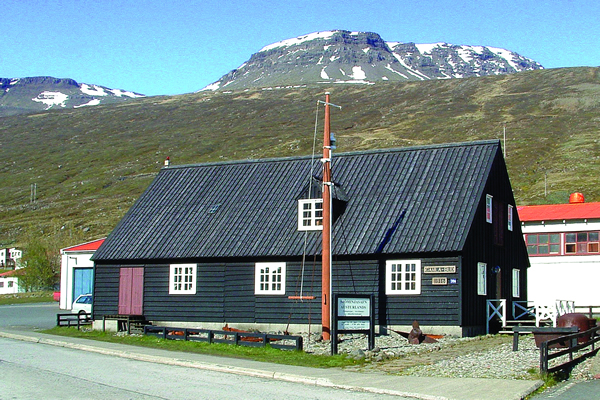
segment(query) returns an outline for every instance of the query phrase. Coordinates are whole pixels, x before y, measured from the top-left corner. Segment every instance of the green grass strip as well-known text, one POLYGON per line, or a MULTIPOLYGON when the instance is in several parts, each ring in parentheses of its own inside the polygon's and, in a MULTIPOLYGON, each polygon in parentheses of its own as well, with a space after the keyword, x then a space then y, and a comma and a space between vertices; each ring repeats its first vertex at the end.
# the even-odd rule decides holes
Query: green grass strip
POLYGON ((86 329, 78 330, 74 327, 57 327, 43 331, 43 333, 116 343, 174 351, 194 353, 237 358, 251 359, 257 361, 318 368, 325 368, 344 367, 363 364, 365 360, 355 360, 345 355, 319 355, 311 354, 301 351, 276 349, 269 346, 263 347, 256 347, 240 346, 216 343, 212 344, 201 342, 162 339, 153 336, 135 335, 125 335, 121 333, 107 332, 86 329))

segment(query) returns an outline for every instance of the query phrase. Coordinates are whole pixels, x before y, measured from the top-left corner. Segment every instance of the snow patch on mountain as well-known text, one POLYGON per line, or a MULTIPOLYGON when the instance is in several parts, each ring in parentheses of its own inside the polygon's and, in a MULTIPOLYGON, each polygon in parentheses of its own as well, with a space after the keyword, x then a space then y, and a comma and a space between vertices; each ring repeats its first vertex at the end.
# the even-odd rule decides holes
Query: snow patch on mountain
POLYGON ((68 100, 69 96, 60 92, 44 91, 36 97, 31 100, 42 103, 46 105, 46 110, 47 110, 54 106, 66 107, 66 101, 68 100))
POLYGON ((86 103, 79 105, 74 106, 73 108, 78 108, 87 106, 91 106, 98 105, 102 102, 98 99, 93 99, 86 103))
POLYGON ((357 80, 365 80, 366 78, 366 74, 360 66, 355 66, 352 68, 352 72, 350 75, 351 78, 357 80))
POLYGON ((267 51, 279 47, 287 47, 301 44, 305 42, 311 41, 317 39, 328 39, 332 37, 335 31, 326 31, 322 32, 317 32, 277 42, 266 46, 259 51, 262 52, 267 51))
POLYGON ((106 96, 108 95, 101 86, 82 84, 80 86, 80 90, 85 94, 91 95, 94 96, 106 96))

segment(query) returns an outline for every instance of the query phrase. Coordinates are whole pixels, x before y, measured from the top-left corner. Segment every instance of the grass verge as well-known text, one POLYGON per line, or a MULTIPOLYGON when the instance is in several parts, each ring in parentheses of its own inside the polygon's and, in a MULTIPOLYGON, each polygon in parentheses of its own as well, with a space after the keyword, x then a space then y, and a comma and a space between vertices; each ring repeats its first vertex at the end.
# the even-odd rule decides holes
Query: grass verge
POLYGON ((536 377, 545 383, 536 390, 528 395, 525 399, 526 400, 532 399, 537 395, 558 384, 563 381, 567 380, 569 378, 568 374, 562 373, 540 374, 539 371, 533 370, 529 371, 531 375, 536 377))
POLYGON ((0 295, 0 305, 7 305, 28 303, 32 303, 53 302, 53 291, 39 291, 41 292, 36 292, 20 293, 0 295))
POLYGON ((228 357, 250 359, 257 361, 318 368, 346 367, 363 364, 365 360, 355 360, 345 355, 336 355, 332 356, 311 354, 301 351, 280 350, 269 347, 252 347, 223 344, 211 344, 203 342, 198 342, 162 339, 153 336, 131 335, 125 335, 121 333, 105 332, 94 330, 78 330, 74 327, 56 327, 51 329, 43 331, 43 333, 116 343, 174 351, 186 352, 228 357))

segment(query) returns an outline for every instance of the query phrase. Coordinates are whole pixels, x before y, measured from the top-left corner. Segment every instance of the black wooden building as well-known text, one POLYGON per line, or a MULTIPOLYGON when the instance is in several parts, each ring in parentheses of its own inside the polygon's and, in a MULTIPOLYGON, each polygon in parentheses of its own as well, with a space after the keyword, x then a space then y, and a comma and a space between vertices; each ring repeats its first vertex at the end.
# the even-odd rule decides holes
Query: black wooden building
MULTIPOLYGON (((321 163, 310 156, 164 167, 95 254, 94 317, 98 321, 105 315, 141 315, 156 324, 204 327, 234 327, 297 331, 311 324, 316 332, 321 321, 320 220, 321 163)), ((377 325, 403 329, 417 320, 426 331, 464 335, 485 333, 487 299, 526 300, 526 276, 529 263, 506 167, 498 140, 336 154, 332 160, 334 202, 332 284, 333 293, 374 294, 377 325)))

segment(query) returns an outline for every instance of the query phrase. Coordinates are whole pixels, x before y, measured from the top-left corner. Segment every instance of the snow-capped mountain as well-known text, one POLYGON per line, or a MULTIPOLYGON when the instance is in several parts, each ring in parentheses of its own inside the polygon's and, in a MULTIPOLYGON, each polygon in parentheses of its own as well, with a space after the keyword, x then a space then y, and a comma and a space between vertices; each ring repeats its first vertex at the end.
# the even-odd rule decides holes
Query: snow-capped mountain
POLYGON ((268 87, 308 85, 323 83, 354 83, 371 84, 383 81, 445 79, 514 73, 527 70, 544 69, 539 63, 511 51, 495 47, 456 45, 445 43, 425 44, 386 42, 377 33, 336 30, 334 31, 318 32, 282 41, 266 46, 251 56, 249 60, 217 81, 201 90, 221 90, 242 89, 252 87, 268 87))
POLYGON ((91 84, 79 83, 72 79, 62 79, 50 77, 29 77, 27 78, 0 78, 0 116, 12 115, 53 109, 70 108, 76 108, 118 102, 145 96, 140 94, 91 84))

